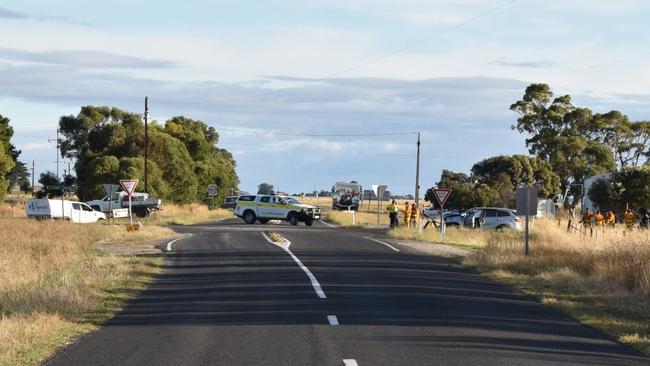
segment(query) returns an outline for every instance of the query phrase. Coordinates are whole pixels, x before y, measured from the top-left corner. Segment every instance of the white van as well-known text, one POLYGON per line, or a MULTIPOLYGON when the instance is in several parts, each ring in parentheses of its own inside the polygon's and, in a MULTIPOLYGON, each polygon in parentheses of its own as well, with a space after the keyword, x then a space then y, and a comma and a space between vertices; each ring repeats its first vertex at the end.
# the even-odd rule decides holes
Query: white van
POLYGON ((76 223, 94 223, 100 220, 107 219, 104 213, 94 210, 84 203, 75 201, 55 199, 31 199, 26 206, 26 214, 28 218, 45 219, 66 219, 76 223))

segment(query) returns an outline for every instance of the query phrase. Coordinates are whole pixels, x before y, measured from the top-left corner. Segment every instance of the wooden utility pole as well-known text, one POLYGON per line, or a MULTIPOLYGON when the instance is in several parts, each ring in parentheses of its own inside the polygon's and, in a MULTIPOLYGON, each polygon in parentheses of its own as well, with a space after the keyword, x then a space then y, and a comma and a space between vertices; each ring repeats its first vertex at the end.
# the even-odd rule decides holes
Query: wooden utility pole
POLYGON ((417 145, 416 169, 415 188, 415 203, 417 211, 416 222, 419 222, 420 219, 419 214, 419 187, 420 187, 419 183, 420 161, 420 132, 418 132, 417 145))
POLYGON ((145 96, 145 101, 144 124, 144 192, 148 194, 148 181, 147 179, 148 171, 147 167, 148 163, 148 98, 149 97, 145 96))

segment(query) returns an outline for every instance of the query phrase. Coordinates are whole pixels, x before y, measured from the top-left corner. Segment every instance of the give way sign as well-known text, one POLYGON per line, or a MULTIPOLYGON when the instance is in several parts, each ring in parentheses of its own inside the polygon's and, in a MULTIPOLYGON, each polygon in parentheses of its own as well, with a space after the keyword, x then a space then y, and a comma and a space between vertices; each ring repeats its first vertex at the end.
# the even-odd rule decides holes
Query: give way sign
POLYGON ((442 209, 444 205, 450 196, 452 191, 452 189, 433 189, 434 193, 434 196, 442 209))
POLYGON ((121 179, 119 182, 121 186, 128 196, 131 196, 135 190, 135 188, 138 184, 138 180, 136 179, 121 179))

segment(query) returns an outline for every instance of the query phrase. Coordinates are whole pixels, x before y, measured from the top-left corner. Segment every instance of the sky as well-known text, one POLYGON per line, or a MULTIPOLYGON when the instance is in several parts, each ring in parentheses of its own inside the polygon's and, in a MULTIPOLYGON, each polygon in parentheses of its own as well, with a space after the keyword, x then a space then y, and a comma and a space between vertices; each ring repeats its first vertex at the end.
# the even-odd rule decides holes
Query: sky
POLYGON ((393 193, 414 194, 417 132, 421 133, 421 191, 437 183, 443 168, 468 173, 474 163, 495 155, 526 154, 525 136, 511 129, 517 117, 509 108, 531 83, 548 83, 556 95, 570 94, 577 105, 603 113, 616 108, 634 120, 650 120, 650 8, 642 0, 508 0, 333 0, 211 1, 187 0, 174 5, 156 1, 4 1, 0 4, 0 114, 10 118, 15 131, 13 142, 22 152, 20 159, 29 164, 35 159, 36 173, 56 169, 56 130, 60 116, 78 113, 82 105, 107 105, 142 114, 145 95, 149 97, 150 117, 161 122, 178 115, 200 120, 219 131, 219 146, 233 152, 242 190, 253 192, 262 181, 273 184, 277 190, 293 193, 329 190, 334 182, 356 180, 368 188, 374 184, 387 184, 393 193))

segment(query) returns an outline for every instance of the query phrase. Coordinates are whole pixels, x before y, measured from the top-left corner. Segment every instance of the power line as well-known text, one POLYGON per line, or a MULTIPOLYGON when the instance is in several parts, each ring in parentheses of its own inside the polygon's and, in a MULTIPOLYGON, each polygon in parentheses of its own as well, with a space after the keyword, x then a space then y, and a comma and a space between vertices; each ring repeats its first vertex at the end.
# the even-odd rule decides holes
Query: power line
POLYGON ((493 13, 519 0, 508 0, 499 5, 466 20, 420 40, 404 47, 395 50, 385 54, 368 60, 348 68, 325 76, 325 78, 335 77, 366 66, 370 64, 378 62, 410 49, 417 47, 431 40, 453 31, 477 20, 493 13))
POLYGON ((387 132, 371 133, 349 134, 316 134, 300 133, 282 132, 269 130, 265 131, 259 130, 252 130, 240 129, 221 127, 212 126, 217 130, 237 132, 248 134, 278 135, 287 136, 312 137, 355 137, 378 136, 387 136, 410 135, 417 135, 417 132, 387 132))
MULTIPOLYGON (((418 41, 406 46, 389 52, 383 55, 370 59, 358 64, 333 73, 327 74, 320 78, 330 78, 345 74, 391 57, 404 52, 405 51, 419 46, 434 39, 451 32, 475 21, 491 14, 519 0, 508 0, 484 12, 469 18, 462 22, 447 28, 443 30, 428 36, 418 41)), ((277 90, 267 90, 267 91, 240 98, 236 98, 223 100, 220 102, 233 102, 255 98, 271 94, 277 90)))

